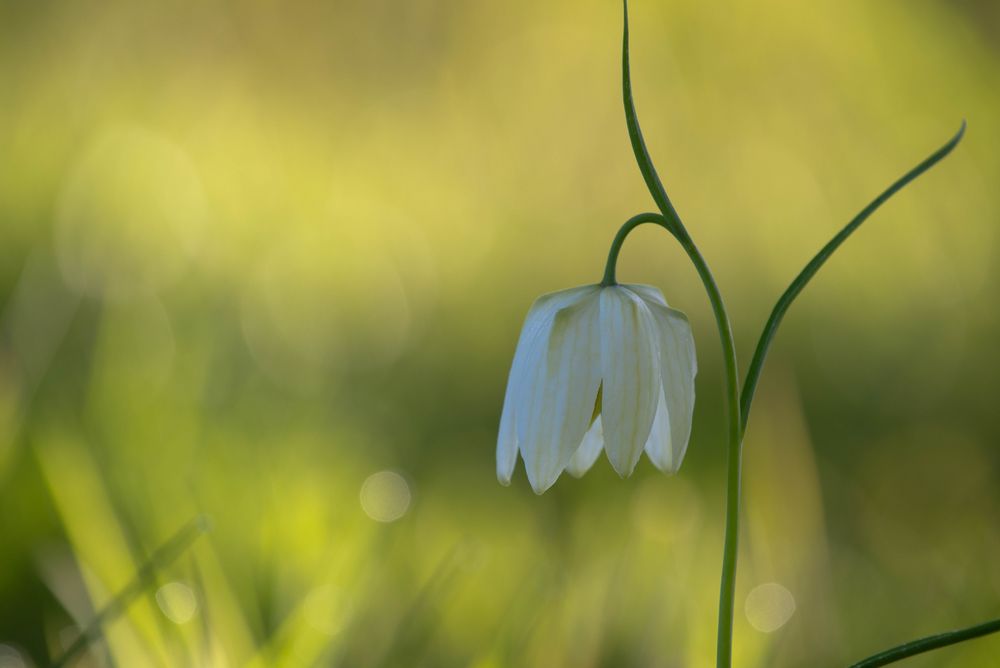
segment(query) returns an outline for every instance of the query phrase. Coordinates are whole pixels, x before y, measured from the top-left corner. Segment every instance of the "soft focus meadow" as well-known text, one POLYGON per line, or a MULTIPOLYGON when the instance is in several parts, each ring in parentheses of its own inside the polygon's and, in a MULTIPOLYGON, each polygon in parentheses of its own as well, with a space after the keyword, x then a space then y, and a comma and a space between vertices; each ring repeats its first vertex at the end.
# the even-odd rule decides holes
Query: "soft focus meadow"
MULTIPOLYGON (((542 497, 532 494, 520 469, 510 489, 494 480, 495 433, 509 365, 524 314, 538 294, 600 280, 607 247, 620 222, 652 206, 628 146, 620 99, 620 2, 608 0, 476 2, 429 0, 93 2, 0 2, 0 667, 48 666, 178 529, 203 513, 213 528, 155 571, 138 597, 73 664, 81 666, 627 666, 699 667, 712 662, 722 541, 724 457, 720 355, 709 305, 688 260, 661 229, 642 229, 626 245, 618 271, 622 281, 652 283, 691 318, 700 353, 693 439, 682 472, 668 479, 644 460, 631 480, 620 480, 603 460, 583 480, 563 479, 542 497)), ((889 203, 837 254, 793 307, 769 359, 748 434, 735 658, 737 666, 836 666, 917 636, 981 621, 1000 614, 1000 271, 1000 12, 991 0, 703 2, 633 0, 633 80, 649 148, 688 228, 714 269, 732 314, 744 365, 772 303, 811 255, 871 198, 969 121, 967 138, 952 156, 889 203)), ((912 660, 911 666, 1000 666, 1000 639, 994 636, 912 660)))

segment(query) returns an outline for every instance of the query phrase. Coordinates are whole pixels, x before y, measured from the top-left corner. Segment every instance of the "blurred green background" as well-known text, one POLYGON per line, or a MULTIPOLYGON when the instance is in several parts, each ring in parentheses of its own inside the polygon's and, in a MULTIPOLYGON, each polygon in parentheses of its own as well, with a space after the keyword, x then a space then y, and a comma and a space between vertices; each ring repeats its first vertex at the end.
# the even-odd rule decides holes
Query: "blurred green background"
MULTIPOLYGON (((608 0, 473 2, 450 0, 295 2, 209 0, 0 2, 0 667, 47 666, 180 526, 204 512, 215 527, 166 567, 77 663, 82 666, 704 666, 712 663, 722 538, 724 461, 720 360, 710 310, 693 270, 666 234, 643 228, 625 245, 619 277, 656 285, 693 320, 701 366, 692 445, 680 475, 666 479, 644 461, 631 479, 620 481, 603 458, 591 473, 536 498, 520 473, 509 490, 494 481, 494 438, 509 365, 523 315, 538 294, 599 280, 609 241, 623 219, 653 206, 631 157, 620 102, 620 2, 608 0)), ((673 199, 716 274, 732 313, 744 367, 772 302, 811 255, 866 202, 969 121, 967 138, 951 157, 888 204, 838 253, 791 311, 768 362, 746 443, 746 496, 736 624, 737 666, 839 666, 913 637, 996 617, 1000 611, 1000 321, 997 252, 1000 211, 1000 12, 994 2, 824 0, 726 3, 633 0, 633 81, 648 143, 673 199)), ((911 666, 1000 666, 1000 640, 993 637, 910 661, 911 666)))

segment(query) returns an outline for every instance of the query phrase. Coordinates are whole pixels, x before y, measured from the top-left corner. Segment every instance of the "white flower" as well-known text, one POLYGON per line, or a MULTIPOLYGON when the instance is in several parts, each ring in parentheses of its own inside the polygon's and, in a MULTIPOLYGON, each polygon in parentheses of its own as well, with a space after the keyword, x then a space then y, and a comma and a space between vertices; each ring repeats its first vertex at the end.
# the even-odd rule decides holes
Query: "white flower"
POLYGON ((531 487, 540 494, 550 487, 565 469, 578 478, 593 465, 603 446, 614 469, 623 477, 631 474, 644 450, 658 469, 671 474, 679 469, 688 444, 694 403, 695 353, 691 329, 685 314, 668 307, 659 289, 643 285, 588 285, 542 296, 530 308, 522 330, 510 372, 499 430, 497 452, 497 474, 501 484, 509 484, 520 451, 531 487))

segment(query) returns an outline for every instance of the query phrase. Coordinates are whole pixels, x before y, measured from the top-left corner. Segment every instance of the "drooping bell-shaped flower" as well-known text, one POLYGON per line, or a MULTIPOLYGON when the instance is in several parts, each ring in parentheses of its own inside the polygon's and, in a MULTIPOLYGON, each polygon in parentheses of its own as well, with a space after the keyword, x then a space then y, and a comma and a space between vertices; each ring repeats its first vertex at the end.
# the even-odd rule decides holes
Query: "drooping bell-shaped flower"
POLYGON ((565 469, 577 477, 588 471, 604 448, 614 469, 623 477, 631 474, 644 450, 657 468, 671 474, 679 469, 689 441, 694 403, 695 353, 691 329, 685 314, 668 307, 660 291, 650 285, 587 285, 539 297, 528 312, 518 343, 508 381, 498 436, 497 475, 501 483, 509 485, 520 451, 531 487, 540 494, 550 487, 565 469))

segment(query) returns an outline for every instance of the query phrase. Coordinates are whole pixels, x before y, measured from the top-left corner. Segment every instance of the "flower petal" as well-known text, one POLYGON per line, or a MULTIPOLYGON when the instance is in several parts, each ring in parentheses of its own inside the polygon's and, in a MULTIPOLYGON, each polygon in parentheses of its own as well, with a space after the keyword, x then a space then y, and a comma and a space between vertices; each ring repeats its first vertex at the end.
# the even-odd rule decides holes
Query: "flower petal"
POLYGON ((497 451, 497 478, 502 485, 509 485, 515 468, 518 448, 515 408, 528 374, 526 361, 544 342, 556 313, 562 308, 593 290, 593 285, 551 293, 539 297, 530 308, 521 331, 509 374, 498 432, 497 451))
POLYGON ((660 470, 667 473, 674 473, 679 467, 681 461, 674 461, 674 452, 672 448, 672 437, 670 427, 670 416, 665 400, 665 394, 661 387, 656 413, 651 431, 644 448, 647 455, 655 466, 660 470))
POLYGON ((660 289, 652 285, 640 284, 623 284, 623 286, 635 293, 646 302, 658 303, 663 306, 668 306, 660 289))
POLYGON ((570 474, 577 478, 582 477, 593 465, 600 454, 604 446, 602 423, 599 415, 585 435, 582 442, 570 461, 566 469, 570 474))
POLYGON ((656 338, 657 334, 649 309, 644 301, 630 291, 620 286, 602 288, 600 295, 602 394, 602 417, 605 449, 614 468, 622 476, 630 475, 640 457, 650 432, 656 410, 661 381, 656 338))
MULTIPOLYGON (((692 330, 686 316, 682 313, 655 301, 644 299, 652 315, 658 334, 659 366, 662 376, 662 394, 665 405, 660 409, 665 411, 665 421, 669 430, 669 439, 666 433, 659 434, 655 442, 647 443, 647 453, 658 468, 667 473, 674 473, 679 469, 686 451, 690 437, 695 399, 695 378, 698 371, 692 330)), ((659 411, 656 420, 661 420, 659 411)))
POLYGON ((543 344, 530 349, 526 361, 526 376, 515 405, 517 436, 529 481, 536 493, 541 493, 552 485, 569 463, 588 429, 600 380, 600 344, 598 287, 588 285, 588 290, 577 296, 576 301, 556 312, 543 344))

